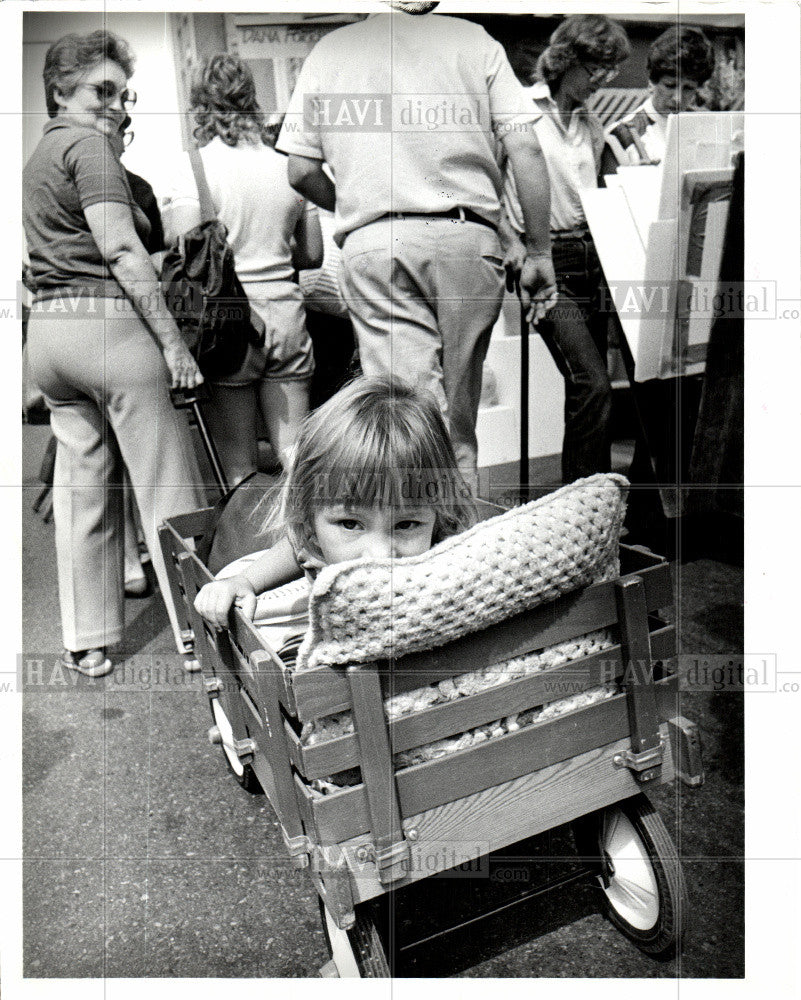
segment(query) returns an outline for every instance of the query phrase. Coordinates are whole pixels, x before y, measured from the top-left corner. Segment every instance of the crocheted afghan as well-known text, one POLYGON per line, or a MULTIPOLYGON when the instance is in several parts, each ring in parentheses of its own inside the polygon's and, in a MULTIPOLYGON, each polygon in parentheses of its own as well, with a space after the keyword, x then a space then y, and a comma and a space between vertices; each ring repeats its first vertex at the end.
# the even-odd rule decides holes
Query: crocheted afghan
POLYGON ((375 560, 345 563, 323 569, 313 585, 309 609, 309 628, 298 653, 298 670, 327 665, 363 663, 434 648, 581 587, 619 575, 618 548, 628 484, 624 476, 601 474, 577 481, 545 497, 492 518, 442 542, 422 555, 394 560, 375 560))

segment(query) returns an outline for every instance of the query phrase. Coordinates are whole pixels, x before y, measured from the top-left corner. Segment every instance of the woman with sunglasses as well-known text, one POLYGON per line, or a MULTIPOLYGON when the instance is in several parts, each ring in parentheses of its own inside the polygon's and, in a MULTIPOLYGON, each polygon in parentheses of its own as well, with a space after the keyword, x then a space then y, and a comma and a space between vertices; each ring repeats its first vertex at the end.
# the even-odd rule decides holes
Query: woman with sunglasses
POLYGON ((205 502, 187 424, 169 403, 168 386, 192 388, 203 379, 164 303, 155 270, 145 248, 150 224, 134 199, 113 144, 135 96, 128 86, 134 62, 126 42, 109 32, 99 30, 87 35, 67 35, 47 51, 43 78, 50 122, 23 172, 23 221, 37 290, 28 328, 29 362, 51 412, 51 425, 58 442, 55 473, 54 514, 65 667, 96 677, 113 669, 106 649, 122 641, 124 620, 122 502, 122 469, 129 469, 149 549, 180 651, 184 651, 155 530, 165 517, 195 509, 205 502))
MULTIPOLYGON (((619 65, 630 54, 630 45, 623 27, 602 15, 575 15, 566 18, 555 30, 537 64, 537 81, 528 91, 541 114, 534 125, 546 160, 551 186, 551 235, 559 295, 556 305, 537 328, 565 380, 565 428, 562 455, 562 479, 566 483, 610 468, 609 426, 612 396, 606 361, 606 316, 598 312, 601 272, 595 248, 587 227, 581 200, 581 189, 597 187, 605 134, 599 120, 586 105, 599 88, 616 77, 619 65)), ((507 170, 505 204, 511 225, 519 233, 523 231, 522 216, 511 176, 507 170)), ((507 250, 507 260, 514 260, 518 254, 507 250)))

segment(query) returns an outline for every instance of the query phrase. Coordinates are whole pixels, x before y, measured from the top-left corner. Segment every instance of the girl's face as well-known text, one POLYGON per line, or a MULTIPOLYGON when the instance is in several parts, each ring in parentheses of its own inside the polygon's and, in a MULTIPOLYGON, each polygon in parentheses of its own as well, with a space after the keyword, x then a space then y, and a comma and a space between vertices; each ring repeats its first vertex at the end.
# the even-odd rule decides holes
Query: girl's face
POLYGON ((330 505, 318 508, 313 517, 313 527, 317 543, 325 561, 329 565, 351 560, 370 558, 382 559, 418 555, 431 548, 436 516, 434 508, 428 505, 403 507, 330 505))
POLYGON ((59 107, 59 114, 71 117, 78 123, 94 128, 112 138, 117 137, 121 125, 126 115, 124 104, 129 98, 126 75, 118 64, 109 60, 104 60, 85 72, 71 95, 66 96, 56 89, 54 97, 59 107))

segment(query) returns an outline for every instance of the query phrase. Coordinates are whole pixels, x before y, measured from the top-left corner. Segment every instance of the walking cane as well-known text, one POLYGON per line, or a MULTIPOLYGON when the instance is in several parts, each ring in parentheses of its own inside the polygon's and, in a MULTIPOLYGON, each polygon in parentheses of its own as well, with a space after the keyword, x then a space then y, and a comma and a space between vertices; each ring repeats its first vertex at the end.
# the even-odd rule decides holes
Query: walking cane
POLYGON ((208 399, 208 390, 205 384, 201 384, 193 388, 174 387, 170 389, 170 395, 173 406, 177 409, 190 409, 193 413, 202 442, 210 463, 214 478, 223 495, 227 494, 230 490, 217 450, 206 423, 200 404, 208 399))

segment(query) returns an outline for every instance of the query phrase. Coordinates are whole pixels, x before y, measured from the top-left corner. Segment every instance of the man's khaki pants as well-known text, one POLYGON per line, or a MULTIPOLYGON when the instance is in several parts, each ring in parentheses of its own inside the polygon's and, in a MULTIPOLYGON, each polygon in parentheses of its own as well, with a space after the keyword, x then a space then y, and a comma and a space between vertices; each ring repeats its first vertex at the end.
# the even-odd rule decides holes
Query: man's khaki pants
POLYGON ((477 461, 476 423, 481 389, 482 369, 492 330, 500 312, 504 288, 504 271, 499 240, 494 230, 479 223, 431 216, 381 219, 347 234, 342 253, 340 283, 357 335, 362 369, 366 375, 394 374, 434 394, 447 421, 459 468, 474 486, 477 461))

